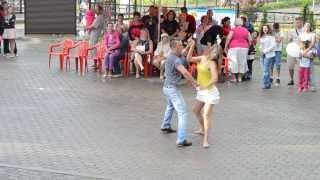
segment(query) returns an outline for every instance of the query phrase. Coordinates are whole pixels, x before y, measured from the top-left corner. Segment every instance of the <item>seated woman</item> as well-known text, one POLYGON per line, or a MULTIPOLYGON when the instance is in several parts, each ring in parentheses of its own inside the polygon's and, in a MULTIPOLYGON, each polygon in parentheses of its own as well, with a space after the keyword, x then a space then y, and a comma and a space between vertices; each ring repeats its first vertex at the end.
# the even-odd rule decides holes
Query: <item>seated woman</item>
POLYGON ((171 49, 170 50, 169 36, 167 33, 163 33, 162 35, 161 33, 161 40, 158 45, 154 53, 154 56, 153 65, 157 67, 160 71, 160 78, 161 80, 164 79, 164 67, 165 61, 167 57, 170 53, 171 49))
POLYGON ((120 51, 119 52, 120 44, 120 33, 114 30, 114 27, 112 23, 108 23, 106 33, 104 37, 106 45, 106 51, 105 62, 106 72, 104 76, 107 77, 105 76, 111 77, 112 75, 112 71, 114 67, 114 63, 117 59, 119 55, 120 51))
MULTIPOLYGON (((132 49, 134 56, 134 62, 136 70, 136 77, 137 79, 140 78, 140 71, 143 71, 144 69, 143 62, 143 58, 147 55, 151 55, 153 52, 153 43, 150 39, 148 30, 146 28, 142 28, 140 32, 140 38, 132 42, 132 49)), ((150 62, 150 59, 147 60, 150 62)))

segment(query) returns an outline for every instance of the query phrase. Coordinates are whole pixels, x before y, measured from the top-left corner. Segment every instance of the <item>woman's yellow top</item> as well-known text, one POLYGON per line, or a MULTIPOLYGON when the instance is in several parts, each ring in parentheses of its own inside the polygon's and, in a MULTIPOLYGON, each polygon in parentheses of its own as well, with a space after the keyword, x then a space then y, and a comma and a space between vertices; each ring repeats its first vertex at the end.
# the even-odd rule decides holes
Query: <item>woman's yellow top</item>
MULTIPOLYGON (((206 87, 208 86, 210 82, 212 77, 211 73, 210 68, 208 68, 205 64, 201 63, 204 61, 202 59, 201 62, 197 64, 197 82, 199 83, 200 87, 206 87)), ((213 85, 211 85, 211 86, 206 89, 210 89, 215 86, 213 85)), ((203 58, 205 58, 204 56, 203 58)))

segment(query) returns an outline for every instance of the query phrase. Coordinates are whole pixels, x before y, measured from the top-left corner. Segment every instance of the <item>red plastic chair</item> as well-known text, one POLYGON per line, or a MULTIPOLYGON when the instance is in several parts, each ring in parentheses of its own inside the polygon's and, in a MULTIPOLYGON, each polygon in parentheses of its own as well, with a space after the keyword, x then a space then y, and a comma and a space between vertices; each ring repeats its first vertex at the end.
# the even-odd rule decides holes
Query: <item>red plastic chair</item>
POLYGON ((65 58, 68 54, 68 49, 72 47, 74 45, 74 41, 71 39, 66 39, 58 43, 49 45, 49 70, 51 67, 51 62, 52 56, 58 56, 59 58, 60 66, 60 70, 62 71, 64 67, 64 62, 65 58))
POLYGON ((83 67, 85 63, 87 60, 88 56, 89 42, 85 41, 81 41, 77 43, 72 47, 68 49, 68 54, 66 60, 67 61, 69 65, 69 70, 70 68, 70 60, 73 59, 75 60, 76 67, 76 71, 78 71, 79 61, 80 63, 80 72, 82 75, 83 71, 83 67), (74 51, 76 52, 73 52, 74 51))
MULTIPOLYGON (((94 46, 88 49, 87 51, 88 55, 90 50, 91 51, 95 49, 96 49, 96 54, 93 58, 95 65, 97 62, 97 66, 100 73, 102 72, 103 61, 105 57, 106 49, 104 41, 102 41, 100 42, 94 46)), ((88 65, 86 60, 85 64, 87 72, 88 70, 88 65)))
POLYGON ((151 63, 152 63, 153 56, 153 52, 152 54, 148 54, 143 56, 143 60, 144 72, 144 78, 149 78, 147 77, 152 76, 153 66, 151 63))

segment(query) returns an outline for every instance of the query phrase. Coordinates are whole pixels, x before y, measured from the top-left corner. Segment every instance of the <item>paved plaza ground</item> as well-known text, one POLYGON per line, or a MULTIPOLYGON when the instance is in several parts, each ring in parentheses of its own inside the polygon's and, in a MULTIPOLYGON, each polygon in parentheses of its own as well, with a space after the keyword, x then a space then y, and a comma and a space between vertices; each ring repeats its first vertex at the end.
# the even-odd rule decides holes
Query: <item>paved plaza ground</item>
MULTIPOLYGON (((320 180, 320 92, 298 94, 296 87, 289 89, 286 85, 288 80, 287 69, 284 64, 282 74, 282 86, 266 91, 260 89, 261 70, 256 61, 255 68, 255 79, 251 82, 236 84, 227 83, 219 85, 222 101, 215 109, 213 128, 210 134, 211 148, 202 149, 200 137, 190 133, 198 127, 195 117, 190 112, 189 125, 189 138, 194 144, 191 148, 179 149, 175 146, 176 134, 162 135, 159 130, 165 106, 165 101, 161 92, 161 82, 156 79, 122 79, 104 80, 94 72, 90 72, 84 76, 79 76, 73 69, 69 72, 59 72, 57 60, 53 69, 48 70, 47 48, 50 41, 36 38, 18 41, 19 57, 13 61, 0 56, 0 180, 84 180, 125 179, 134 180, 167 179, 240 180, 320 180)), ((185 85, 182 89, 190 109, 194 98, 194 91, 185 85)), ((320 68, 317 68, 318 79, 320 79, 320 68)), ((175 117, 174 128, 177 122, 175 117)))

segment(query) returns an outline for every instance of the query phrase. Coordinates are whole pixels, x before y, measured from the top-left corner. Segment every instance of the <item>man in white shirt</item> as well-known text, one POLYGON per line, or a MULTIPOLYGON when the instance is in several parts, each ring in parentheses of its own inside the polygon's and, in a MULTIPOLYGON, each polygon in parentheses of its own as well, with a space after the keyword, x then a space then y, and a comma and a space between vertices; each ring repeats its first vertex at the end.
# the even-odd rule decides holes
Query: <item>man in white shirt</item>
MULTIPOLYGON (((295 20, 295 28, 289 35, 289 42, 294 42, 299 43, 299 36, 302 34, 303 30, 303 22, 304 24, 302 17, 296 17, 295 20)), ((294 71, 295 65, 299 60, 298 58, 292 57, 288 55, 287 58, 287 62, 289 70, 290 79, 290 83, 289 81, 288 86, 290 86, 294 85, 294 71)))

